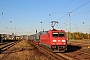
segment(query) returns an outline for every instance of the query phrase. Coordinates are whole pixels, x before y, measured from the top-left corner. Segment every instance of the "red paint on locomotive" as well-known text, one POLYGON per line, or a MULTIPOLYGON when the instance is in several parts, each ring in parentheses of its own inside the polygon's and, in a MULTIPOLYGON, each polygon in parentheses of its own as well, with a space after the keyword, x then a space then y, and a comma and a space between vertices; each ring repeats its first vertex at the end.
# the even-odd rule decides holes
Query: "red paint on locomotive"
POLYGON ((59 51, 63 50, 64 52, 67 48, 67 45, 66 34, 64 30, 57 30, 53 29, 55 30, 51 30, 44 34, 41 34, 40 39, 40 43, 43 45, 47 46, 53 50, 54 52, 55 50, 59 51))

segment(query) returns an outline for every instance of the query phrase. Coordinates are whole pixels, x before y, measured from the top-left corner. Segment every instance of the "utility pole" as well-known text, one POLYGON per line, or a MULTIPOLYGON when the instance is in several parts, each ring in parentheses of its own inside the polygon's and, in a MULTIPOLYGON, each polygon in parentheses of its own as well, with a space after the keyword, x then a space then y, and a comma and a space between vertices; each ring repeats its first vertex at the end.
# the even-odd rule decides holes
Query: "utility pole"
POLYGON ((67 41, 68 39, 68 23, 66 19, 66 30, 67 34, 66 32, 67 36, 67 41))
POLYGON ((68 12, 70 20, 70 36, 69 34, 70 37, 70 41, 71 39, 71 13, 73 12, 68 12))

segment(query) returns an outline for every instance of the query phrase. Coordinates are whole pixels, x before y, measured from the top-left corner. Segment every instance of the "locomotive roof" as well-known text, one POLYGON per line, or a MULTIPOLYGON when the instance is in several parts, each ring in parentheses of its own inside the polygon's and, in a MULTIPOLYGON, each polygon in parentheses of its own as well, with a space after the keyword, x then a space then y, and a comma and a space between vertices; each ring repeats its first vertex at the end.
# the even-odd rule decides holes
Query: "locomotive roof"
POLYGON ((66 32, 64 30, 60 30, 52 29, 54 30, 45 31, 41 31, 37 33, 38 35, 43 34, 45 34, 52 31, 64 32, 66 32))
POLYGON ((65 32, 64 30, 58 30, 54 29, 49 31, 54 31, 65 32))

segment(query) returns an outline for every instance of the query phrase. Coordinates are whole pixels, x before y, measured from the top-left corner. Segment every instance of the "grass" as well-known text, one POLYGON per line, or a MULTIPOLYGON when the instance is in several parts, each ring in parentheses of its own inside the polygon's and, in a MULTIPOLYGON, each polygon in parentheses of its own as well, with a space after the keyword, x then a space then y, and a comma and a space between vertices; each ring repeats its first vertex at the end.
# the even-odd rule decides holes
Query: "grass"
POLYGON ((37 49, 28 42, 30 41, 25 40, 21 42, 16 45, 12 48, 13 53, 10 54, 7 58, 7 60, 48 60, 48 58, 37 49))

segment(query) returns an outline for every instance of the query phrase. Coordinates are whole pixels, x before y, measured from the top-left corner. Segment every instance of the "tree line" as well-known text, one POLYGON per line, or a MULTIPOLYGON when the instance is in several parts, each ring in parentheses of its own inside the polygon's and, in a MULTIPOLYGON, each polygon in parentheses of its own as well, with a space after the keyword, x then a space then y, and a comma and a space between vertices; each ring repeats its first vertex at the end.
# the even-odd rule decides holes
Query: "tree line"
POLYGON ((84 39, 89 40, 90 40, 90 34, 86 33, 79 32, 75 32, 73 33, 67 32, 67 36, 70 41, 70 39, 77 40, 86 40, 84 39))

